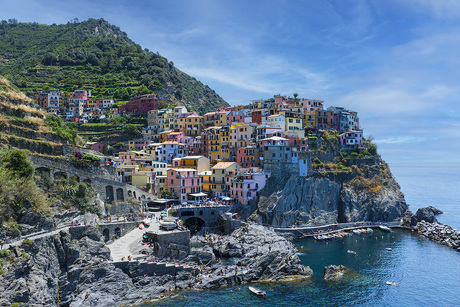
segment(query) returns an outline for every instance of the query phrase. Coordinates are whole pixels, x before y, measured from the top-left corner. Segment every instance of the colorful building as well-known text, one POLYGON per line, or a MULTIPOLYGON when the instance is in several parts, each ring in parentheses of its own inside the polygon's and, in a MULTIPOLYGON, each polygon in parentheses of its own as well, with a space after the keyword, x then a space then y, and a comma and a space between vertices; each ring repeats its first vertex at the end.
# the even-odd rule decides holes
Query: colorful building
POLYGON ((167 185, 169 190, 172 191, 181 202, 186 202, 188 199, 188 194, 192 194, 201 192, 201 178, 195 169, 176 169, 172 168, 167 171, 167 185))

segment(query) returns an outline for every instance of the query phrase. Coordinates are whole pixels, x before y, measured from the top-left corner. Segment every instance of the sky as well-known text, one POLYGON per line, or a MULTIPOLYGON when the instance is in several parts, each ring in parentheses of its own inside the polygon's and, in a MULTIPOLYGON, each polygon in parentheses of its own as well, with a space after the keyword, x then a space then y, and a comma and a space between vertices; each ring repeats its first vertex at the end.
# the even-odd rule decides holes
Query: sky
POLYGON ((1 0, 0 20, 14 18, 21 22, 37 22, 45 24, 61 24, 77 18, 81 21, 91 18, 102 18, 119 27, 136 43, 164 56, 177 67, 212 88, 231 105, 245 104, 257 99, 267 99, 279 94, 289 96, 297 92, 300 98, 320 99, 325 101, 325 106, 342 106, 358 112, 364 135, 373 137, 384 160, 390 163, 460 163, 460 1, 452 0, 316 1, 308 1, 176 0, 167 1, 147 0, 128 1, 114 0, 109 1, 1 0))

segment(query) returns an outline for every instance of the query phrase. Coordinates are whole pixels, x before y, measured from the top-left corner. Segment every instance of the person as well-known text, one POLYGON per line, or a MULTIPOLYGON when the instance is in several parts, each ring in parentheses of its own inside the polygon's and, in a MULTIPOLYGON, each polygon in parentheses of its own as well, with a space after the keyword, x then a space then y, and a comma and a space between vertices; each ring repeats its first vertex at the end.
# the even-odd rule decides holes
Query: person
POLYGON ((3 244, 4 246, 5 241, 2 239, 0 243, 1 245, 1 249, 3 249, 3 244))

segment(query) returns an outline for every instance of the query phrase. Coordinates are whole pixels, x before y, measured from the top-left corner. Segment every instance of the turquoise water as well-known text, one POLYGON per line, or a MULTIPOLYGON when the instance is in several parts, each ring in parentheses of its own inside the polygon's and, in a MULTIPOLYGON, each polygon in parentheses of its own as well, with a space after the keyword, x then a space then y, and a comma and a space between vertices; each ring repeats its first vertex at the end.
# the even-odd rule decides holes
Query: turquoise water
MULTIPOLYGON (((310 266, 314 272, 313 281, 298 283, 266 284, 260 283, 256 285, 267 292, 267 298, 263 299, 251 295, 245 285, 198 292, 190 291, 181 293, 177 298, 161 302, 154 306, 353 306, 460 306, 460 253, 445 246, 434 243, 404 230, 397 230, 391 233, 384 233, 376 229, 373 234, 355 235, 339 240, 320 242, 309 239, 293 241, 301 247, 299 256, 303 264, 310 266), (331 264, 342 264, 353 269, 355 273, 349 278, 339 282, 323 282, 323 267, 331 264), (387 286, 385 281, 396 281, 398 286, 387 286), (356 255, 347 254, 347 250, 356 251, 356 255), (393 248, 389 252, 386 248, 393 248)), ((439 221, 460 229, 460 167, 449 165, 413 165, 390 165, 392 171, 406 196, 406 200, 411 206, 411 210, 415 212, 417 208, 432 205, 444 211, 444 215, 438 216, 439 221)))

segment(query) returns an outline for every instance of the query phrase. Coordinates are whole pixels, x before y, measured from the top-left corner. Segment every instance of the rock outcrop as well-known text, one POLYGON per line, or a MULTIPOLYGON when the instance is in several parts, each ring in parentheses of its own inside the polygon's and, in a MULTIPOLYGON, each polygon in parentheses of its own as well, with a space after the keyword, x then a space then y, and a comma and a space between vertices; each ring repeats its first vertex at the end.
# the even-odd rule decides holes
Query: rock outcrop
POLYGON ((447 225, 436 223, 438 222, 432 223, 427 222, 423 220, 416 224, 415 228, 419 234, 431 240, 448 246, 460 252, 460 231, 453 229, 447 225))
POLYGON ((328 172, 313 172, 307 177, 291 176, 281 180, 272 176, 271 180, 276 182, 269 183, 261 193, 256 214, 252 217, 259 222, 277 227, 288 227, 292 225, 303 226, 312 226, 336 223, 364 221, 393 221, 401 217, 408 207, 399 186, 393 177, 386 163, 380 161, 374 165, 366 165, 360 168, 352 167, 353 171, 340 173, 328 172))
POLYGON ((436 215, 444 213, 440 210, 432 206, 428 206, 428 207, 421 208, 417 210, 416 214, 413 214, 410 210, 406 210, 406 211, 403 216, 402 219, 401 225, 407 227, 412 227, 416 226, 418 222, 424 221, 430 223, 436 223, 438 222, 435 216, 436 215))
POLYGON ((352 270, 342 265, 330 265, 324 267, 324 275, 323 279, 326 281, 333 281, 341 279, 347 274, 352 272, 352 270))
POLYGON ((242 270, 244 280, 249 281, 262 279, 267 280, 276 280, 291 279, 294 275, 298 278, 310 278, 313 274, 311 269, 300 264, 300 260, 292 243, 263 226, 254 224, 247 224, 235 230, 231 235, 224 237, 213 245, 213 249, 216 256, 228 258, 234 258, 234 262, 236 266, 240 267, 240 273, 242 270))
POLYGON ((149 263, 125 262, 131 268, 126 270, 108 261, 110 254, 97 229, 88 227, 83 232, 62 231, 57 235, 22 244, 22 248, 13 247, 10 251, 3 253, 0 257, 8 257, 2 260, 0 279, 0 306, 9 306, 13 303, 21 303, 25 305, 48 306, 114 306, 138 304, 167 295, 176 290, 191 288, 204 289, 263 279, 278 280, 293 278, 299 279, 311 277, 313 271, 299 263, 293 244, 262 226, 248 225, 234 231, 230 236, 225 236, 215 240, 201 248, 196 249, 185 261, 193 265, 181 270, 173 270, 175 274, 142 274, 141 268, 149 263), (232 257, 232 264, 217 261, 217 257, 232 257))

